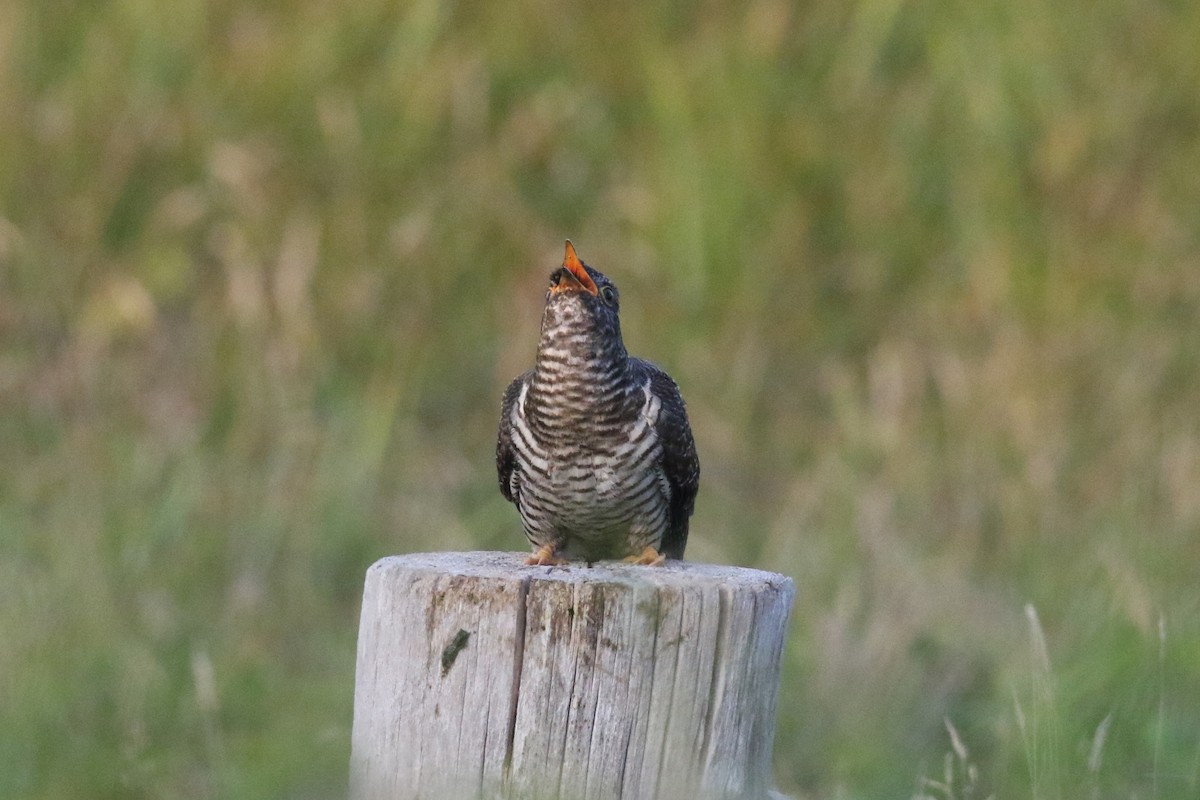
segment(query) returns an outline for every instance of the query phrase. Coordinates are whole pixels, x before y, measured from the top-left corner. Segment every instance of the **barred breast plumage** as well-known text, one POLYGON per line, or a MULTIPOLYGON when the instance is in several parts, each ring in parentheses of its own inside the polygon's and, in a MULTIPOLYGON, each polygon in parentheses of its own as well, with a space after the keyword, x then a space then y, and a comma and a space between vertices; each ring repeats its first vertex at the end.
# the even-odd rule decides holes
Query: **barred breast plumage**
POLYGON ((536 550, 529 563, 552 564, 571 558, 593 560, 617 558, 659 564, 665 556, 682 559, 699 479, 699 465, 682 397, 674 381, 656 366, 627 354, 620 334, 617 289, 607 277, 580 261, 568 240, 563 266, 551 274, 535 367, 512 381, 504 395, 497 444, 497 466, 501 492, 518 508, 527 537, 536 550))

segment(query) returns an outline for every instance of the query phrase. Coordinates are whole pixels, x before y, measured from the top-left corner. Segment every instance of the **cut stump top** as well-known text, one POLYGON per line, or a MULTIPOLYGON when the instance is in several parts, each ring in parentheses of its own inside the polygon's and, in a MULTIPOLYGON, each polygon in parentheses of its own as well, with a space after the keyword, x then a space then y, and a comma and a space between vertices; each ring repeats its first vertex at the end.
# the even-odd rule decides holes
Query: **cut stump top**
POLYGON ((732 587, 771 589, 790 593, 794 591, 793 580, 781 574, 749 568, 674 560, 652 567, 628 564, 618 561, 578 562, 552 567, 525 565, 528 553, 478 551, 474 552, 444 552, 409 554, 386 557, 371 566, 371 571, 427 572, 431 574, 500 579, 523 578, 539 581, 572 583, 639 585, 649 588, 693 586, 697 584, 722 584, 732 587))

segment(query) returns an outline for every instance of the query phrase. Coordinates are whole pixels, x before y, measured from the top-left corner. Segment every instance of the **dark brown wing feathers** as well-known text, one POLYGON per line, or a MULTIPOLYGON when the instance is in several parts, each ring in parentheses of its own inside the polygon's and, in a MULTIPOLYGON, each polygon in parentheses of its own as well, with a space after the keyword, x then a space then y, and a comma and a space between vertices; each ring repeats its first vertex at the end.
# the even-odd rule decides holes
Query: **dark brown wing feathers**
POLYGON ((663 450, 663 466, 671 491, 668 513, 668 526, 659 551, 672 558, 682 558, 687 541, 690 517, 693 512, 699 481, 699 463, 684 403, 677 385, 667 374, 653 364, 639 360, 651 381, 651 391, 660 399, 661 409, 656 428, 663 450))
POLYGON ((512 474, 517 467, 516 458, 512 443, 512 427, 511 412, 523 387, 532 375, 531 371, 519 376, 510 383, 503 396, 500 421, 497 440, 496 453, 497 470, 499 486, 503 495, 509 502, 517 503, 517 498, 513 492, 512 474))

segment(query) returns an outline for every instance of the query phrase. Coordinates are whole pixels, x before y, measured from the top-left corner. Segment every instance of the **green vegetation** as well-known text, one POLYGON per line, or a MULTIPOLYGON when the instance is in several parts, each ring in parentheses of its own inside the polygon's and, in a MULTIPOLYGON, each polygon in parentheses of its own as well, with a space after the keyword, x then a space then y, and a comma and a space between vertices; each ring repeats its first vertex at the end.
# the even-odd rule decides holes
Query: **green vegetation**
POLYGON ((621 285, 626 341, 675 375, 688 399, 704 471, 689 557, 783 570, 799 585, 775 752, 781 787, 800 797, 1195 798, 1200 769, 1200 5, 1181 2, 751 2, 738 4, 354 2, 18 2, 0 12, 0 678, 0 796, 23 799, 336 797, 346 780, 359 591, 366 566, 385 554, 432 549, 523 549, 517 516, 496 491, 492 456, 498 401, 506 381, 531 363, 545 279, 567 237, 621 285))

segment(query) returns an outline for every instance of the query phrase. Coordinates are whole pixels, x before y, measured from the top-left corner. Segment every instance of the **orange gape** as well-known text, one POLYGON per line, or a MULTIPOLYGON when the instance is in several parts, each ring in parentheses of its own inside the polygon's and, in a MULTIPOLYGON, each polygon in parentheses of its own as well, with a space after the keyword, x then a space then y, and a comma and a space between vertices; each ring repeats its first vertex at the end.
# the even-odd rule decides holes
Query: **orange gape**
POLYGON ((598 293, 598 289, 594 281, 585 269, 583 264, 579 259, 571 242, 567 239, 563 266, 570 271, 590 294, 595 295, 598 293))

